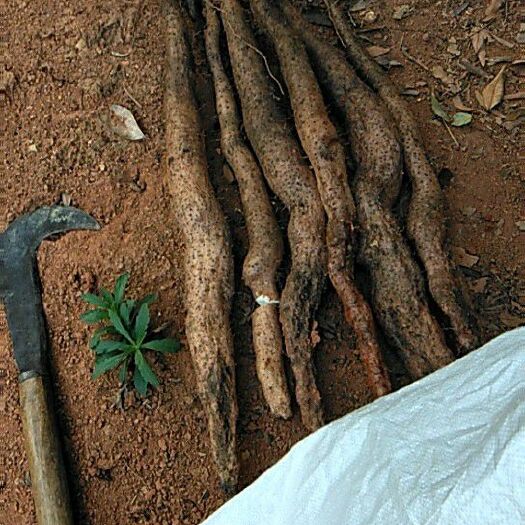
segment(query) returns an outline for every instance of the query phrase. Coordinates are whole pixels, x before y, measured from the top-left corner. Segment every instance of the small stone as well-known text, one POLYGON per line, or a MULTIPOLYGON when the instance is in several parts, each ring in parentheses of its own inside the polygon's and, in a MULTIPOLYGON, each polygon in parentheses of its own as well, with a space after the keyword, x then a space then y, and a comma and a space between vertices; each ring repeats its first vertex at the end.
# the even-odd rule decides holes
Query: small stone
POLYGON ((75 47, 78 51, 80 51, 84 50, 87 46, 86 40, 82 37, 76 42, 75 47))
POLYGON ((36 145, 34 144, 30 144, 28 148, 28 151, 33 152, 37 152, 38 150, 36 145))
POLYGON ((367 11, 363 17, 363 20, 367 23, 373 23, 378 20, 378 14, 371 10, 372 11, 367 11))
POLYGON ((472 267, 479 262, 479 256, 468 253, 464 248, 460 247, 452 247, 451 251, 455 262, 457 265, 462 266, 468 268, 472 267))

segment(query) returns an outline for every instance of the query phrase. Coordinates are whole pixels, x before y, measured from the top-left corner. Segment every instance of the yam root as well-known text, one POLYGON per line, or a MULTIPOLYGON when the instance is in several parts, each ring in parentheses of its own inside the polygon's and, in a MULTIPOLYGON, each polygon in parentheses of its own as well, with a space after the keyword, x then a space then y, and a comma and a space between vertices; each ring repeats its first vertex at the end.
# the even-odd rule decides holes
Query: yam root
POLYGON ((283 9, 296 30, 302 37, 321 81, 350 133, 352 153, 358 165, 354 187, 360 231, 360 260, 367 267, 372 279, 372 299, 375 312, 385 333, 399 351, 411 375, 415 378, 421 377, 453 361, 453 355, 446 346, 439 325, 432 317, 425 299, 423 283, 418 267, 412 258, 392 211, 393 204, 398 195, 401 181, 401 150, 394 124, 385 108, 378 99, 358 77, 348 63, 343 53, 318 39, 310 27, 288 2, 283 2, 283 9))
POLYGON ((243 278, 252 291, 254 298, 262 302, 252 314, 252 334, 255 353, 257 374, 262 387, 264 396, 272 414, 285 418, 291 417, 291 408, 283 361, 282 334, 279 318, 278 305, 280 298, 276 285, 276 274, 283 256, 283 245, 281 235, 265 185, 262 173, 252 153, 241 136, 241 124, 232 87, 223 67, 220 51, 220 21, 216 11, 210 4, 206 4, 206 25, 205 37, 207 58, 213 77, 216 100, 216 105, 220 126, 220 136, 222 153, 232 169, 238 183, 248 231, 249 247, 243 266, 243 278))
POLYGON ((173 200, 177 219, 185 240, 185 277, 186 335, 195 370, 198 392, 207 415, 212 451, 223 487, 228 492, 233 492, 237 483, 238 465, 235 452, 237 408, 235 386, 232 337, 229 324, 230 306, 233 290, 233 260, 225 220, 209 180, 202 132, 189 74, 192 69, 190 50, 186 39, 185 12, 177 0, 166 4, 166 22, 167 70, 165 104, 167 163, 166 170, 167 184, 173 200))
POLYGON ((396 121, 403 149, 405 163, 412 185, 412 196, 408 213, 407 226, 408 233, 415 245, 419 256, 426 270, 430 292, 436 303, 449 320, 455 334, 459 348, 463 353, 477 347, 478 340, 467 320, 460 291, 454 277, 450 261, 445 249, 445 232, 444 205, 437 177, 426 155, 420 140, 420 133, 407 105, 402 99, 394 85, 376 62, 367 55, 354 35, 341 5, 333 0, 325 0, 333 23, 345 47, 347 55, 359 74, 366 80, 379 95, 396 121))
POLYGON ((280 315, 286 347, 295 379, 295 390, 303 422, 308 429, 315 430, 323 424, 323 415, 320 397, 315 381, 312 355, 314 348, 311 338, 314 318, 323 287, 326 268, 326 255, 324 239, 325 222, 323 209, 317 189, 315 179, 305 161, 284 115, 280 111, 274 99, 273 84, 244 13, 243 9, 237 0, 222 0, 221 5, 221 14, 226 34, 235 82, 240 97, 243 120, 247 135, 260 162, 264 175, 272 190, 290 210, 288 233, 291 255, 291 268, 282 293, 280 315))
POLYGON ((357 349, 365 366, 369 385, 375 397, 391 392, 391 385, 376 337, 374 322, 371 310, 352 278, 352 265, 353 251, 352 242, 355 213, 355 206, 348 182, 344 149, 338 138, 335 127, 329 119, 323 98, 303 43, 285 22, 281 12, 266 0, 252 0, 251 4, 256 19, 268 34, 275 48, 289 93, 297 131, 302 145, 313 167, 317 180, 318 189, 328 220, 326 228, 326 240, 328 256, 328 275, 343 304, 346 318, 355 332, 357 349))

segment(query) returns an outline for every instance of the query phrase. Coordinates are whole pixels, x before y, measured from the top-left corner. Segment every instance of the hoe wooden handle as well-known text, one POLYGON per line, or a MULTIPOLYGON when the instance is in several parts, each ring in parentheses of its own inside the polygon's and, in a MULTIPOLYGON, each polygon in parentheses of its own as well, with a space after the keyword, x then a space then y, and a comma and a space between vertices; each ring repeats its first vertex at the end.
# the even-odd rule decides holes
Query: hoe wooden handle
POLYGON ((38 525, 73 525, 67 484, 63 460, 54 417, 51 407, 51 402, 46 392, 44 377, 38 375, 34 375, 26 378, 22 376, 19 387, 23 426, 30 471, 33 495, 36 509, 38 525))

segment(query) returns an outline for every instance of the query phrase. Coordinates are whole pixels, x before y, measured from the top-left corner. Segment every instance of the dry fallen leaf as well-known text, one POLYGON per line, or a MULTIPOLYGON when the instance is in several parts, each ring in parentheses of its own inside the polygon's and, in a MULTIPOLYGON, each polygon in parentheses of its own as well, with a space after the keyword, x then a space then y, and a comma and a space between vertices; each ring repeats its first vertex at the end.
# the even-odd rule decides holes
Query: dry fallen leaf
POLYGON ((477 31, 472 35, 471 40, 474 50, 477 54, 480 51, 485 44, 488 39, 490 35, 488 31, 486 29, 482 29, 478 31, 477 31))
POLYGON ((519 76, 525 76, 525 59, 520 59, 512 62, 511 67, 515 73, 519 76))
MULTIPOLYGON (((525 107, 520 107, 515 110, 511 111, 505 115, 505 118, 510 121, 514 121, 520 119, 525 119, 525 107)), ((525 97, 525 91, 524 93, 524 99, 525 97)))
POLYGON ((110 105, 111 112, 110 117, 110 126, 113 132, 120 136, 129 140, 135 141, 144 139, 146 137, 138 125, 132 113, 126 108, 117 104, 110 105))
POLYGON ((507 66, 503 66, 500 71, 489 84, 487 84, 481 93, 477 90, 476 97, 482 107, 489 111, 498 105, 503 99, 505 88, 505 78, 504 73, 507 66))
POLYGON ((485 48, 484 48, 480 50, 478 54, 478 58, 482 67, 485 67, 487 60, 486 56, 486 52, 485 48))
POLYGON ((512 62, 512 57, 510 56, 496 56, 492 57, 487 58, 487 66, 491 66, 503 63, 508 63, 512 62))
POLYGON ((387 56, 383 55, 375 58, 375 61, 384 68, 386 69, 390 69, 392 67, 401 67, 404 65, 397 60, 389 59, 387 56))
POLYGON ((348 12, 353 13, 351 12, 356 12, 361 11, 369 7, 369 5, 373 2, 370 0, 357 0, 357 2, 354 2, 354 4, 348 8, 348 12))
POLYGON ((479 256, 473 255, 468 253, 464 248, 460 247, 452 247, 451 251, 454 261, 457 265, 469 268, 473 267, 479 260, 479 256))
POLYGON ((491 34, 491 37, 499 43, 504 46, 510 49, 512 49, 516 46, 511 42, 509 42, 509 41, 502 38, 495 34, 491 34))
POLYGON ((511 101, 517 100, 521 100, 525 99, 525 89, 524 91, 520 91, 512 93, 509 94, 504 96, 504 100, 513 100, 511 101))
POLYGON ((453 9, 452 13, 454 17, 458 17, 460 15, 468 8, 470 3, 469 0, 466 0, 453 9))
POLYGON ((461 95, 457 95, 452 99, 452 103, 457 110, 462 111, 472 111, 472 108, 469 107, 465 105, 460 96, 461 95))
POLYGON ((519 31, 516 37, 516 41, 520 44, 525 44, 525 23, 522 23, 521 22, 519 31))
POLYGON ((504 2, 504 0, 490 0, 489 4, 486 9, 485 14, 483 21, 486 22, 493 20, 498 14, 499 9, 503 6, 504 2))
POLYGON ((387 48, 379 46, 374 45, 372 46, 367 47, 367 51, 370 56, 374 58, 387 54, 390 50, 390 48, 387 48))
POLYGON ((448 43, 447 52, 455 56, 459 56, 461 53, 458 46, 457 41, 455 37, 451 37, 448 41, 448 43))
POLYGON ((442 81, 445 85, 449 86, 453 84, 454 82, 453 78, 446 72, 442 66, 438 65, 439 66, 434 66, 432 69, 432 73, 435 78, 442 81))
POLYGON ((488 278, 487 277, 483 277, 476 280, 471 283, 471 288, 474 293, 477 294, 483 293, 485 289, 488 282, 488 278))
POLYGON ((485 66, 486 60, 486 53, 485 46, 486 42, 490 40, 490 33, 486 29, 482 29, 477 31, 471 36, 471 40, 474 50, 477 55, 480 62, 482 66, 485 66))
POLYGON ((396 8, 394 12, 393 17, 395 20, 400 20, 404 18, 405 18, 411 14, 413 10, 412 6, 406 4, 402 4, 396 8))

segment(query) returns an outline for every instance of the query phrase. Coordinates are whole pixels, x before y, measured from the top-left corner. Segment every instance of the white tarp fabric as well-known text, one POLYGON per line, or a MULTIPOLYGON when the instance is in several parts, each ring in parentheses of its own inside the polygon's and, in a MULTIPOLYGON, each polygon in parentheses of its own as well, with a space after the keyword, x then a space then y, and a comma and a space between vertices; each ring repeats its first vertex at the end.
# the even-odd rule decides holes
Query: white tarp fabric
POLYGON ((205 521, 203 525, 436 525, 510 525, 525 524, 525 326, 499 336, 478 350, 417 382, 356 411, 324 427, 295 445, 287 455, 252 484, 205 521))

